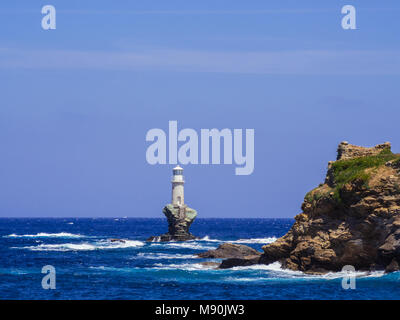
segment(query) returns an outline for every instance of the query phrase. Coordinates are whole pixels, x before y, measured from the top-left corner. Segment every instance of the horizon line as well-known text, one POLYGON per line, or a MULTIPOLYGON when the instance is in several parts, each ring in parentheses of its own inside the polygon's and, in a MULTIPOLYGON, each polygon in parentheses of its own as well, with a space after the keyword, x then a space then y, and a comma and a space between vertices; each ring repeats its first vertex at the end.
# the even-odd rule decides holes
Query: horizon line
MULTIPOLYGON (((25 217, 21 216, 19 217, 0 217, 0 219, 55 219, 165 219, 165 217, 123 217, 119 216, 113 217, 100 216, 86 217, 75 217, 71 216, 67 217, 49 217, 41 216, 25 217)), ((196 220, 203 219, 294 219, 294 217, 290 218, 291 217, 198 217, 200 218, 196 218, 196 220)))

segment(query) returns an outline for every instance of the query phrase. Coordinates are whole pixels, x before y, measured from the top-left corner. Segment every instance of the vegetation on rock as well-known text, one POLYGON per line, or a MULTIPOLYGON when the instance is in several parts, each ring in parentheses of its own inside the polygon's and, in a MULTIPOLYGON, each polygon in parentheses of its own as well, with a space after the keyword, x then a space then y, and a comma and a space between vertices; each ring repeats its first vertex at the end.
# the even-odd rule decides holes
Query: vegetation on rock
POLYGON ((342 200, 340 194, 341 191, 344 186, 349 183, 358 182, 365 188, 369 187, 368 183, 371 177, 376 171, 376 169, 384 165, 389 161, 394 160, 394 164, 396 165, 400 164, 400 155, 392 153, 390 149, 383 149, 379 154, 348 159, 338 160, 334 162, 329 166, 333 177, 332 186, 329 188, 323 188, 323 184, 306 194, 305 200, 310 203, 314 203, 322 198, 332 196, 338 205, 342 204, 342 200))
POLYGON ((389 161, 394 160, 400 160, 400 155, 392 153, 389 149, 385 149, 377 155, 368 156, 345 160, 339 160, 333 163, 332 166, 334 181, 335 185, 334 192, 340 202, 340 190, 345 184, 353 182, 357 180, 362 181, 364 186, 368 188, 368 181, 370 180, 372 171, 377 168, 384 165, 389 161))

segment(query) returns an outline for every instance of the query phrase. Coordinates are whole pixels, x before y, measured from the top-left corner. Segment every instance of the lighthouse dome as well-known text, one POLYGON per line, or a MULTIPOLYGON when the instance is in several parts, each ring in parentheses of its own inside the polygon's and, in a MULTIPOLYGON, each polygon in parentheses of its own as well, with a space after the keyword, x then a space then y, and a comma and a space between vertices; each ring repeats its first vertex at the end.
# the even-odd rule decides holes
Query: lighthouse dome
POLYGON ((173 174, 176 175, 182 175, 183 173, 183 168, 181 168, 178 164, 173 170, 173 174))

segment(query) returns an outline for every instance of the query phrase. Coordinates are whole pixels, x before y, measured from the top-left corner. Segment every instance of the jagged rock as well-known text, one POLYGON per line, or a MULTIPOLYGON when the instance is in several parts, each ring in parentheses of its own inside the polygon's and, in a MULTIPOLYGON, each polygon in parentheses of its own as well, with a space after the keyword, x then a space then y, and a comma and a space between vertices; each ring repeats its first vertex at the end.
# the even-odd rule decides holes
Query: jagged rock
MULTIPOLYGON (((327 175, 325 182, 307 194, 301 207, 303 212, 295 217, 295 222, 287 234, 272 243, 262 247, 264 252, 257 263, 270 263, 278 260, 284 268, 311 273, 322 273, 330 271, 340 271, 344 265, 352 265, 357 270, 385 270, 389 272, 399 270, 400 251, 400 155, 391 153, 390 142, 370 148, 357 147, 344 142, 339 145, 337 160, 329 162, 327 175)), ((237 260, 224 263, 230 266, 240 265, 247 262, 237 260)))
POLYGON ((234 267, 239 266, 248 266, 261 263, 260 262, 260 255, 256 254, 258 255, 253 255, 245 256, 242 258, 230 258, 223 260, 221 264, 219 266, 220 269, 225 269, 234 267))
POLYGON ((220 258, 224 259, 231 258, 243 258, 247 256, 257 256, 259 257, 262 253, 248 246, 228 243, 220 244, 217 249, 211 250, 197 254, 198 257, 203 258, 220 258))
POLYGON ((126 241, 122 239, 110 239, 111 242, 118 242, 125 243, 126 241))
POLYGON ((172 204, 168 204, 163 208, 163 212, 167 218, 168 224, 168 232, 162 235, 158 236, 153 236, 146 240, 149 241, 184 241, 196 239, 196 237, 189 232, 190 225, 192 224, 197 215, 196 210, 190 208, 185 205, 181 206, 173 206, 172 204))

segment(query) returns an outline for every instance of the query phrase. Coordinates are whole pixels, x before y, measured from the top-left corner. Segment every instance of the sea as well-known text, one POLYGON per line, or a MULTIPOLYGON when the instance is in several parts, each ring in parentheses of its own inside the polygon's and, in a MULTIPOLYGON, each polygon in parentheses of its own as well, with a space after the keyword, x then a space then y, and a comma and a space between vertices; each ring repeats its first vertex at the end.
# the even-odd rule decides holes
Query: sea
POLYGON ((337 272, 318 276, 283 269, 278 262, 270 264, 220 270, 200 263, 208 260, 197 258, 195 254, 216 248, 225 242, 247 245, 259 250, 265 244, 271 243, 286 233, 293 223, 293 219, 196 219, 190 230, 200 239, 186 242, 145 242, 149 236, 165 233, 167 228, 166 219, 130 218, 0 218, 0 299, 86 299, 154 299, 158 300, 217 299, 239 300, 302 299, 346 300, 353 299, 400 299, 400 273, 385 274, 381 272, 354 272, 354 287, 345 289, 342 283, 349 283, 346 273, 337 272), (50 283, 48 271, 45 266, 53 268, 54 289, 44 287, 42 283, 50 283), (116 237, 126 242, 112 242, 116 237))

